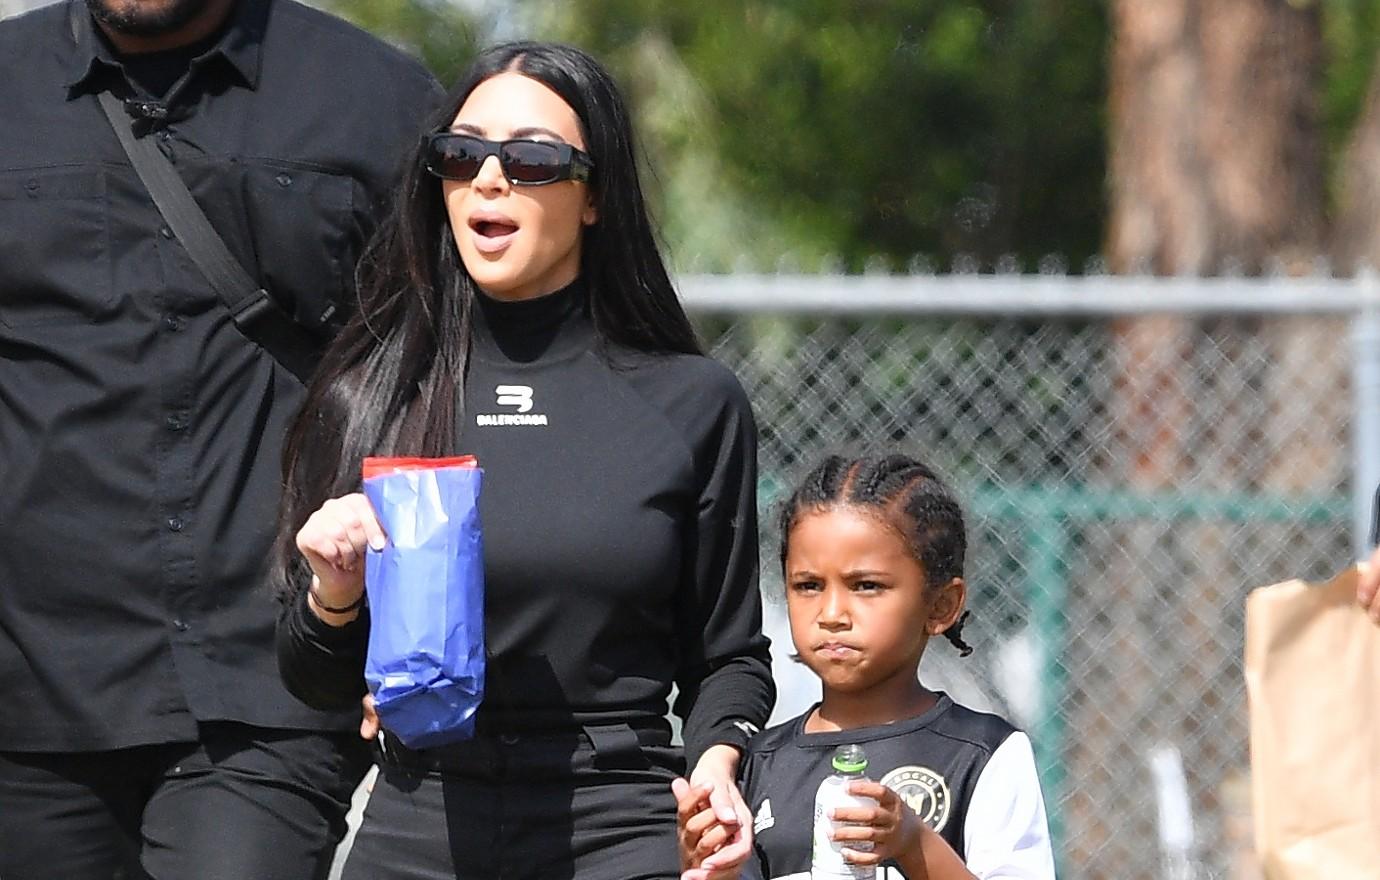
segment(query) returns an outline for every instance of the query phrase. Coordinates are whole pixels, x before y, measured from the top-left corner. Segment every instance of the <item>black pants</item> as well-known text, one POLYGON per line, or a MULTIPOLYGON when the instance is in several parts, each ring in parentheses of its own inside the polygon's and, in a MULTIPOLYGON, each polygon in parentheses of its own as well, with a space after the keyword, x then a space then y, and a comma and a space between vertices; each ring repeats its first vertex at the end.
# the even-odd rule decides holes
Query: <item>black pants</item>
POLYGON ((381 769, 344 871, 344 880, 674 880, 679 874, 671 779, 683 772, 683 757, 664 728, 634 731, 626 725, 591 727, 562 736, 483 735, 463 743, 418 753, 399 749, 395 739, 386 739, 380 757, 381 769))
POLYGON ((203 724, 201 742, 153 745, 103 752, 65 753, 0 753, 0 878, 7 880, 315 880, 326 876, 336 842, 343 836, 350 795, 367 766, 368 752, 356 735, 267 730, 231 723, 203 724))

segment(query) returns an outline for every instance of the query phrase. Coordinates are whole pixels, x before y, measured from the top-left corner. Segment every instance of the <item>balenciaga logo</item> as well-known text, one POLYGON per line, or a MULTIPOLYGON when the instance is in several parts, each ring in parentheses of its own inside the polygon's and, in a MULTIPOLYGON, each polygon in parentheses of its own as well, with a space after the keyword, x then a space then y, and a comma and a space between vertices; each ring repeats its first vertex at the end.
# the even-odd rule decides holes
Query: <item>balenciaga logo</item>
POLYGON ((495 386, 495 402, 498 407, 515 407, 516 413, 479 414, 475 416, 477 426, 493 426, 497 427, 516 426, 548 426, 548 418, 545 414, 531 413, 533 406, 533 389, 530 385, 504 385, 495 386))
POLYGON ((917 766, 906 766, 894 769, 881 779, 881 784, 890 788, 927 824, 936 831, 941 831, 949 819, 951 804, 949 789, 944 778, 929 768, 917 766))
POLYGON ((496 404, 500 406, 516 406, 519 413, 527 413, 532 409, 533 403, 532 399, 533 391, 531 386, 511 385, 499 385, 495 387, 496 399, 496 404))

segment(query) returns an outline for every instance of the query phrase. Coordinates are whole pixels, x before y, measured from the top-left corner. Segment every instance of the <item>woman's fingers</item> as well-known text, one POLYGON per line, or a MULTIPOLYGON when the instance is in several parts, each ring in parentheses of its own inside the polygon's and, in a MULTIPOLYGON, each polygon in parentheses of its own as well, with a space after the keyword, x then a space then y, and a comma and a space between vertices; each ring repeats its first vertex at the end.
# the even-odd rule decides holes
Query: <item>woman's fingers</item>
POLYGON ((353 572, 360 565, 369 540, 364 519, 374 520, 372 509, 363 495, 357 493, 325 502, 322 511, 329 510, 329 521, 325 524, 339 550, 340 567, 353 572))
POLYGON ((377 735, 381 726, 377 712, 375 699, 372 694, 366 694, 362 700, 362 718, 360 728, 360 736, 365 740, 373 740, 377 735))
POLYGON ((382 550, 386 543, 386 535, 368 498, 361 493, 356 493, 340 499, 350 505, 363 533, 364 545, 373 550, 382 550))
POLYGON ((1357 600, 1361 607, 1372 619, 1375 623, 1380 624, 1380 546, 1374 552, 1368 564, 1361 564, 1358 581, 1357 600))
POLYGON ((677 814, 678 822, 683 826, 692 817, 698 813, 708 805, 708 796, 711 786, 704 784, 692 786, 688 781, 679 777, 672 781, 672 790, 677 802, 677 814))
POLYGON ((672 781, 672 790, 677 802, 678 835, 683 859, 687 860, 686 864, 697 865, 720 848, 729 839, 729 832, 718 820, 709 802, 710 785, 702 784, 693 786, 682 777, 672 781))
POLYGON ((342 497, 326 501, 321 508, 312 514, 297 535, 297 546, 310 562, 319 561, 346 573, 358 570, 367 547, 381 548, 386 543, 386 536, 367 498, 361 492, 342 497))
POLYGON ((702 867, 714 872, 735 870, 745 864, 752 852, 751 835, 741 826, 731 830, 716 826, 725 831, 726 839, 717 850, 703 859, 702 867))
POLYGON ((341 568, 345 567, 340 538, 343 534, 343 530, 335 515, 335 499, 331 499, 311 515, 298 533, 297 538, 298 549, 311 561, 319 560, 334 567, 341 568))
POLYGON ((711 805, 720 822, 730 825, 736 825, 740 820, 734 801, 734 796, 737 788, 730 783, 715 783, 709 795, 711 805))
MULTIPOLYGON (((704 860, 704 867, 717 871, 725 870, 731 872, 747 862, 753 851, 753 818, 735 783, 728 783, 725 787, 729 805, 734 815, 734 823, 720 826, 726 833, 726 840, 715 853, 704 860)), ((716 816, 721 815, 716 808, 716 816)))

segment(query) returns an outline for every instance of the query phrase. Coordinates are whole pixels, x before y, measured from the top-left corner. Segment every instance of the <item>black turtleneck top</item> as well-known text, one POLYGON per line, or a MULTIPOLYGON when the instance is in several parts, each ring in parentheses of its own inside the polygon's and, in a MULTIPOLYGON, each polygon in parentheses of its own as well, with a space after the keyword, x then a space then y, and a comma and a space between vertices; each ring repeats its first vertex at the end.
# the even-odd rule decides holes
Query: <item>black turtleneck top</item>
MULTIPOLYGON (((756 507, 755 428, 747 398, 732 373, 706 356, 636 352, 600 341, 593 330, 584 290, 577 285, 525 302, 481 299, 466 382, 457 453, 475 454, 485 474, 480 506, 484 534, 488 666, 480 730, 522 732, 664 717, 673 680, 689 761, 714 743, 744 744, 750 727, 764 724, 774 701, 767 641, 761 632, 756 507)), ((324 624, 305 606, 305 595, 288 607, 279 629, 280 666, 290 689, 306 702, 324 708, 351 704, 364 693, 362 671, 369 615, 338 629, 324 624)))

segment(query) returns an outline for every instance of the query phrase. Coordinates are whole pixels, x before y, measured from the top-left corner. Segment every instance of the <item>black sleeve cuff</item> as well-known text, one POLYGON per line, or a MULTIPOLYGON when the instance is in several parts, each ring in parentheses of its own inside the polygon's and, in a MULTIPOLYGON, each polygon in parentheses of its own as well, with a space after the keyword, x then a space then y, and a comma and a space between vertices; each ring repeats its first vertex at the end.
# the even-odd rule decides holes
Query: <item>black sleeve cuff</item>
POLYGON ((324 621, 313 612, 309 604, 308 591, 303 589, 293 602, 289 613, 291 617, 291 628, 301 633, 313 645, 324 649, 333 655, 354 655, 362 653, 362 640, 367 640, 368 622, 368 606, 361 606, 359 615, 353 620, 341 626, 334 626, 324 621))
POLYGON ((288 602, 282 611, 278 626, 276 642, 280 676, 289 692, 308 706, 322 710, 343 709, 355 706, 366 691, 363 672, 368 636, 368 610, 363 610, 357 619, 341 627, 330 626, 315 615, 307 605, 307 594, 303 591, 288 602))
POLYGON ((749 739, 766 723, 775 701, 775 689, 770 670, 770 656, 765 638, 759 637, 759 642, 751 651, 735 657, 716 667, 696 683, 682 681, 682 697, 686 699, 684 734, 687 765, 690 770, 711 745, 728 744, 744 752, 749 739))
POLYGON ((701 744, 697 754, 702 755, 709 747, 722 744, 729 745, 739 750, 740 753, 745 753, 750 739, 760 731, 760 726, 743 719, 730 719, 726 718, 714 726, 704 731, 700 737, 701 744))

